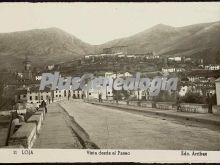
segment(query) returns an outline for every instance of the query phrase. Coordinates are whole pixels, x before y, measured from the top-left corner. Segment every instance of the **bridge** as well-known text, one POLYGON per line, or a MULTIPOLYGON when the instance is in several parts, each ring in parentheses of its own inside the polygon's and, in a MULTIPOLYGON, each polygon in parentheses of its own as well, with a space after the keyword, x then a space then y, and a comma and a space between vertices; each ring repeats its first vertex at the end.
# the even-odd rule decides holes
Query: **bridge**
MULTIPOLYGON (((125 109, 127 105, 119 106, 108 106, 104 103, 96 104, 89 102, 85 102, 79 99, 73 99, 53 103, 48 105, 48 113, 44 114, 41 121, 35 118, 29 119, 29 121, 21 126, 11 137, 18 140, 11 141, 11 147, 32 148, 45 148, 68 149, 98 148, 105 149, 151 149, 180 150, 184 149, 189 150, 220 150, 220 132, 219 125, 217 125, 205 122, 200 122, 193 120, 187 120, 183 118, 166 115, 160 115, 146 112, 148 111, 155 111, 158 113, 161 111, 165 111, 170 114, 172 110, 160 110, 153 108, 145 108, 147 111, 143 113, 139 107, 137 111, 134 107, 125 109), (25 124, 28 125, 25 129, 21 129, 25 124), (23 145, 26 137, 27 145, 23 145), (31 120, 36 121, 37 122, 31 122, 31 120), (36 133, 32 131, 36 129, 36 133)), ((211 119, 220 121, 216 116, 211 119)), ((41 113, 35 111, 36 115, 40 115, 41 113)), ((200 119, 203 114, 200 114, 200 119)))

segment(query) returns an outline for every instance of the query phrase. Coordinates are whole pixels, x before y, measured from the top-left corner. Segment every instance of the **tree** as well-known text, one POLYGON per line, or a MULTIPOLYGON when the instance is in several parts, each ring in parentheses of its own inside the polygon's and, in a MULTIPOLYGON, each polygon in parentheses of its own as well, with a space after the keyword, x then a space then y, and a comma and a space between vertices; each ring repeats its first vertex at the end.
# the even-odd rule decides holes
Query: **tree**
POLYGON ((185 96, 181 98, 181 102, 189 103, 193 103, 204 104, 205 102, 204 97, 202 97, 199 93, 187 92, 185 96))

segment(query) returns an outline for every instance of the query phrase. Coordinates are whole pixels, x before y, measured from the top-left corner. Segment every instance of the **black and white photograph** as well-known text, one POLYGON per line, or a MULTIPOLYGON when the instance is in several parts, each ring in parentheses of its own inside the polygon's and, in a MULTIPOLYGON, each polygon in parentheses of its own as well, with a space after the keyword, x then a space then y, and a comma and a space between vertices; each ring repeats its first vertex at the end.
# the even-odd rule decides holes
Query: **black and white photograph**
POLYGON ((176 150, 181 151, 180 155, 207 156, 206 151, 220 151, 220 2, 193 2, 127 3, 108 3, 104 2, 88 3, 23 3, 0 3, 0 146, 0 150, 13 149, 32 149, 25 152, 37 149, 88 149, 87 154, 97 154, 93 151, 100 151, 101 156, 111 154, 106 150, 102 152, 102 149, 119 150, 112 154, 123 155, 130 155, 129 150, 176 150))

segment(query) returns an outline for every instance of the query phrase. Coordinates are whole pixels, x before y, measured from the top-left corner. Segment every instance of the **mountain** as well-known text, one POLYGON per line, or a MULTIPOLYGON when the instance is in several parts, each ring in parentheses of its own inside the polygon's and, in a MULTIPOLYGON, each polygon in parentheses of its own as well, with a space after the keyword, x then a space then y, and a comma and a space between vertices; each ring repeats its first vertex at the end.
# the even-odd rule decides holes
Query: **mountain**
POLYGON ((35 66, 43 66, 47 64, 50 64, 64 62, 79 58, 89 53, 93 53, 93 46, 80 40, 74 36, 67 33, 57 28, 51 28, 47 29, 39 29, 27 31, 8 33, 4 33, 0 34, 0 68, 10 67, 14 67, 20 69, 23 67, 22 63, 26 55, 28 55, 34 67, 35 66))
POLYGON ((128 46, 128 53, 141 53, 139 54, 145 53, 148 51, 154 51, 157 55, 178 56, 186 55, 187 56, 194 56, 198 58, 204 58, 214 63, 217 57, 220 63, 220 53, 219 55, 220 49, 220 22, 213 22, 211 23, 206 23, 198 24, 182 27, 173 27, 161 24, 155 26, 142 32, 141 32, 129 37, 117 39, 106 43, 100 46, 99 52, 103 47, 110 47, 119 45, 128 46))
POLYGON ((68 62, 68 61, 79 58, 87 54, 94 53, 101 53, 103 48, 115 46, 128 46, 128 53, 133 54, 143 54, 152 50, 156 55, 167 56, 192 56, 198 58, 202 58, 206 61, 214 63, 220 63, 220 22, 213 22, 209 23, 205 23, 192 25, 181 27, 176 27, 160 24, 129 37, 117 39, 103 44, 94 46, 84 42, 74 36, 63 31, 57 28, 40 29, 18 32, 0 34, 0 70, 3 68, 15 67, 17 69, 23 68, 22 63, 26 55, 28 55, 34 66, 43 66, 56 63, 68 62))

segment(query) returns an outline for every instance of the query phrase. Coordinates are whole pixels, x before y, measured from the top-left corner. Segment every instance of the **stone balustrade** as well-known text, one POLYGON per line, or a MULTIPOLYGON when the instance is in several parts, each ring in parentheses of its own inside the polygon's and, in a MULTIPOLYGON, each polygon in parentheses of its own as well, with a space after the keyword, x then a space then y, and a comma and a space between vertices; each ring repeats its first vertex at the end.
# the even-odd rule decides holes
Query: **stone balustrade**
POLYGON ((118 104, 125 105, 127 105, 127 101, 118 101, 118 104))
POLYGON ((140 104, 141 107, 151 108, 155 107, 155 103, 152 101, 141 101, 140 104))
POLYGON ((157 109, 168 110, 174 110, 175 108, 175 103, 171 102, 156 102, 155 105, 157 109))
MULTIPOLYGON (((116 104, 122 105, 137 106, 149 108, 155 108, 163 110, 177 110, 177 106, 176 103, 172 102, 163 102, 145 101, 128 101, 128 102, 123 100, 119 100, 117 104, 116 100, 102 100, 103 103, 116 104)), ((180 111, 183 112, 200 113, 208 113, 208 105, 204 104, 186 103, 181 103, 179 106, 180 111)), ((213 114, 220 115, 220 106, 213 106, 213 114)), ((98 100, 97 99, 94 99, 90 100, 85 101, 87 102, 98 102, 98 100)))
POLYGON ((212 113, 216 115, 220 115, 220 106, 219 105, 215 105, 213 106, 212 107, 212 113))
POLYGON ((128 104, 132 106, 140 106, 140 101, 129 101, 129 103, 128 104))
POLYGON ((204 104, 200 104, 188 103, 181 103, 180 106, 181 111, 184 112, 199 113, 208 113, 208 105, 204 104))

